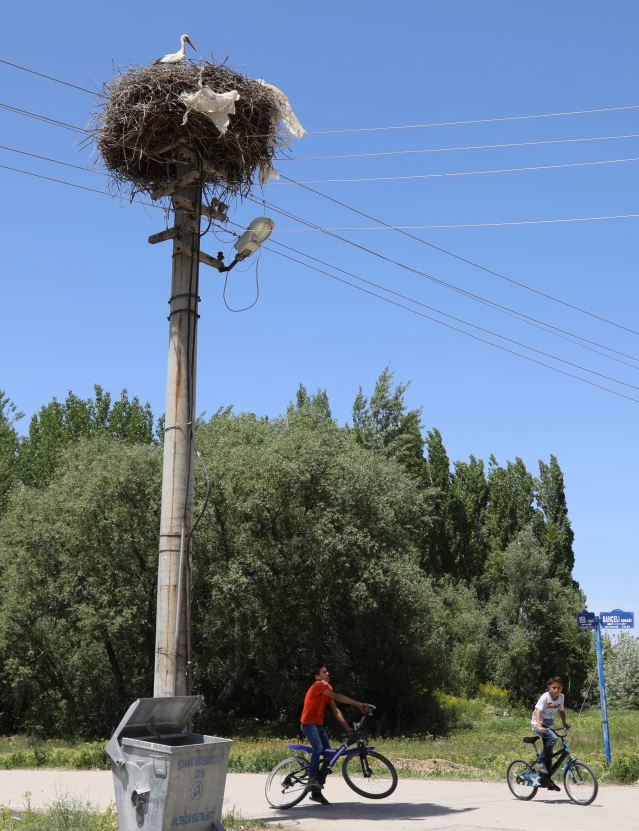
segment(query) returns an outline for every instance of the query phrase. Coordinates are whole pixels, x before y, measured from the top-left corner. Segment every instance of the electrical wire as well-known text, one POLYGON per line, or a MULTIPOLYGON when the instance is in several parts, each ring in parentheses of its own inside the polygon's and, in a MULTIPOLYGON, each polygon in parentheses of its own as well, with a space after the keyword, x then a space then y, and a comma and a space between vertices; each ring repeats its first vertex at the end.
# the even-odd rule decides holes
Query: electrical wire
POLYGON ((632 397, 589 380, 565 371, 541 361, 485 339, 437 319, 364 288, 356 285, 339 277, 267 246, 263 245, 265 249, 332 278, 365 293, 376 297, 398 307, 450 329, 454 330, 474 339, 534 363, 550 369, 558 373, 598 388, 617 396, 639 404, 639 399, 632 397))
MULTIPOLYGON (((47 176, 1 164, 0 168, 41 179, 57 183, 87 191, 107 196, 113 199, 125 199, 125 198, 112 194, 107 191, 96 189, 47 176)), ((126 198, 127 201, 162 210, 166 209, 160 205, 145 202, 132 198, 126 198)))
POLYGON ((285 156, 279 161, 300 161, 346 159, 426 154, 459 151, 514 148, 536 146, 605 141, 639 138, 638 134, 608 136, 521 142, 470 146, 459 146, 440 148, 416 149, 362 153, 306 156, 285 156))
POLYGON ((280 243, 275 243, 289 250, 313 260, 362 282, 443 316, 498 338, 515 345, 597 376, 633 389, 639 390, 639 386, 634 385, 604 374, 535 348, 523 343, 448 313, 384 286, 345 270, 332 264, 318 259, 296 249, 291 248, 280 243))
MULTIPOLYGON (((273 243, 288 250, 306 257, 314 261, 359 280, 363 281, 410 301, 443 314, 449 316, 437 309, 422 303, 412 298, 360 277, 331 263, 326 262, 307 253, 291 247, 276 240, 272 240, 273 243)), ((626 362, 593 348, 558 333, 549 330, 543 326, 528 321, 522 320, 515 314, 509 314, 509 316, 520 322, 526 323, 543 332, 554 336, 599 355, 624 365, 636 371, 639 371, 639 366, 626 362)), ((465 321, 460 321, 472 326, 475 325, 465 321)), ((495 336, 502 337, 500 334, 495 336)), ((524 344, 517 344, 524 346, 524 344)))
MULTIPOLYGON (((588 339, 567 330, 562 329, 553 325, 463 289, 425 272, 395 260, 345 237, 340 236, 294 214, 270 203, 266 203, 270 209, 289 218, 320 230, 330 236, 375 256, 384 261, 416 274, 456 292, 488 306, 505 314, 512 313, 523 319, 539 323, 550 328, 593 345, 635 361, 639 361, 637 357, 614 349, 606 345, 588 339)), ((251 197, 247 198, 259 205, 263 203, 251 197)))
POLYGON ((223 301, 225 306, 230 312, 239 313, 244 312, 254 307, 259 300, 260 295, 259 280, 259 262, 261 254, 259 254, 255 264, 256 278, 256 296, 254 301, 249 306, 239 309, 235 309, 229 306, 226 297, 227 283, 229 275, 229 271, 225 273, 225 278, 223 290, 223 301))
MULTIPOLYGON (((487 273, 532 292, 547 299, 618 328, 639 336, 639 332, 596 314, 523 283, 444 248, 414 235, 402 229, 394 229, 403 235, 418 242, 487 273)), ((363 217, 386 227, 392 227, 386 222, 354 207, 342 201, 321 192, 303 183, 297 183, 301 187, 327 200, 363 217)), ((289 182, 295 183, 293 179, 283 176, 289 182)), ((596 345, 601 346, 603 345, 592 342, 596 345)), ((632 357, 627 354, 623 357, 632 357)), ((350 241, 351 244, 357 244, 350 241)))
POLYGON ((340 129, 317 131, 308 131, 306 135, 323 135, 400 130, 480 124, 562 117, 567 116, 634 110, 639 109, 639 105, 626 105, 628 106, 612 107, 530 115, 502 117, 430 123, 406 125, 340 129))
POLYGON ((36 75, 55 82, 87 93, 93 95, 98 95, 99 93, 66 81, 54 77, 19 65, 11 62, 4 59, 0 59, 0 63, 10 66, 28 73, 36 75))
MULTIPOLYGON (((302 181, 298 183, 302 185, 315 184, 357 183, 372 182, 417 180, 449 178, 483 175, 550 170, 599 166, 639 161, 639 157, 632 157, 628 158, 585 162, 497 169, 456 172, 421 174, 377 177, 341 178, 331 178, 302 181)), ((270 187, 277 187, 290 186, 289 182, 270 182, 270 187)))
POLYGON ((0 103, 0 108, 22 115, 51 124, 55 126, 59 126, 72 131, 87 134, 91 132, 84 128, 77 127, 61 121, 26 110, 2 103, 0 103))
MULTIPOLYGON (((403 226, 391 225, 380 227, 343 226, 327 227, 329 231, 360 231, 364 232, 377 231, 444 229, 481 228, 516 226, 529 226, 548 224, 573 223, 639 218, 639 214, 624 214, 592 217, 563 218, 543 220, 511 221, 487 223, 463 223, 444 225, 407 225, 403 226)), ((306 233, 315 232, 319 229, 309 228, 291 228, 289 229, 275 229, 274 233, 306 233)))
POLYGON ((4 150, 53 163, 77 169, 96 174, 108 177, 111 175, 104 171, 98 170, 84 166, 81 166, 33 153, 7 146, 0 145, 0 150, 4 150))

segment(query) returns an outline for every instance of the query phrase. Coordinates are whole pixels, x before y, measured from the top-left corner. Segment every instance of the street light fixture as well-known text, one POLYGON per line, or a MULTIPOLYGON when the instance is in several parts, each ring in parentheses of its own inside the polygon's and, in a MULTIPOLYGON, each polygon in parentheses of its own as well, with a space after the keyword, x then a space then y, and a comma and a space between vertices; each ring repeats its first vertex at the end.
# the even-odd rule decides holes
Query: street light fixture
POLYGON ((275 226, 274 221, 267 217, 259 217, 251 221, 251 222, 245 231, 236 242, 234 246, 237 251, 236 261, 242 261, 250 256, 267 240, 275 226))

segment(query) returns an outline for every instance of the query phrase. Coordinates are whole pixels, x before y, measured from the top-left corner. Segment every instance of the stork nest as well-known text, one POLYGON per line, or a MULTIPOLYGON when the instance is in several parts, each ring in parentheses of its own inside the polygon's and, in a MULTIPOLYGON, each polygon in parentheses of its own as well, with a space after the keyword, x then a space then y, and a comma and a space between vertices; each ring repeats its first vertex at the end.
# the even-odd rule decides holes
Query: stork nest
POLYGON ((111 189, 121 194, 149 193, 168 184, 177 177, 178 141, 196 151, 201 161, 203 185, 209 196, 218 198, 247 196, 259 175, 259 170, 269 170, 278 148, 288 143, 286 130, 279 123, 280 111, 275 94, 261 83, 224 65, 205 62, 131 66, 106 83, 91 125, 92 137, 104 165, 111 175, 111 189), (226 132, 222 134, 207 116, 191 109, 185 124, 186 107, 179 94, 196 92, 200 80, 219 94, 236 89, 240 95, 226 132))

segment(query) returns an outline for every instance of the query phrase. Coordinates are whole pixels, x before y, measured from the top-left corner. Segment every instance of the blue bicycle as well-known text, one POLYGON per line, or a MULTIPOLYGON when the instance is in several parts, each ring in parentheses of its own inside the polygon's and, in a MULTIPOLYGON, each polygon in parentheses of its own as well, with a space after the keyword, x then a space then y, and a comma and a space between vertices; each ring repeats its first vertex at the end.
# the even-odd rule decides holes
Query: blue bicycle
MULTIPOLYGON (((382 799, 393 793, 397 786, 398 776, 393 764, 367 744, 368 736, 366 725, 367 716, 365 714, 360 721, 353 724, 353 735, 338 748, 325 751, 319 776, 320 782, 324 782, 339 760, 343 759, 341 771, 344 779, 349 787, 361 796, 372 799, 382 799)), ((268 776, 265 790, 267 800, 272 807, 280 809, 288 809, 298 804, 309 791, 308 787, 310 760, 303 756, 290 756, 277 764, 268 776)), ((308 754, 312 752, 311 747, 295 744, 287 744, 290 750, 308 754)))
MULTIPOLYGON (((566 793, 574 803, 585 806, 590 805, 596 797, 598 792, 597 778, 592 768, 571 755, 566 739, 566 730, 554 730, 561 742, 561 749, 553 755, 553 763, 548 776, 541 774, 537 769, 537 758, 530 761, 518 759, 509 764, 507 775, 507 783, 513 795, 520 800, 527 801, 533 799, 539 788, 547 787, 552 777, 563 764, 563 780, 566 793)), ((540 740, 539 736, 527 736, 522 739, 527 744, 534 744, 540 740)))

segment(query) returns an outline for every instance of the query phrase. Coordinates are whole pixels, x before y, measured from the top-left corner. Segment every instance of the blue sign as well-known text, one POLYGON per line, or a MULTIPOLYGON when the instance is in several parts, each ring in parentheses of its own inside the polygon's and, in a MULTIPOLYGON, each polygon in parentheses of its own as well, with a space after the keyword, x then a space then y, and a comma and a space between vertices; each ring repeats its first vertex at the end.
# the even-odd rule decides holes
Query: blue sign
POLYGON ((610 612, 600 613, 600 621, 602 629, 634 629, 634 612, 627 612, 619 609, 615 609, 610 612))
POLYGON ((595 613, 591 612, 584 611, 577 614, 577 621, 579 630, 584 631, 594 630, 596 626, 596 618, 595 613))

